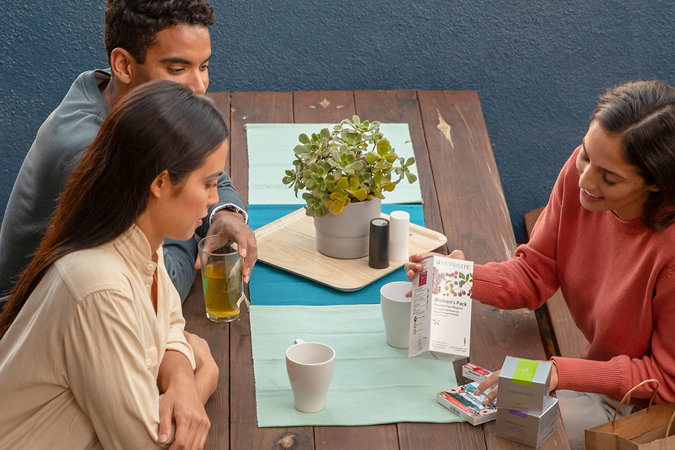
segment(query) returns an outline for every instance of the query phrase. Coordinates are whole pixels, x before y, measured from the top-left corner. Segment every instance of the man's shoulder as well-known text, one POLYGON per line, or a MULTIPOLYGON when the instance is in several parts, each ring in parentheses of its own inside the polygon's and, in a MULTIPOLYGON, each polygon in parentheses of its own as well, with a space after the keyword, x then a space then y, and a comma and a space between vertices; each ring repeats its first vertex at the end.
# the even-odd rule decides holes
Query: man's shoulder
POLYGON ((96 136, 110 109, 98 88, 96 77, 97 71, 89 71, 82 74, 74 81, 70 89, 60 104, 50 115, 41 126, 20 170, 19 177, 29 176, 34 183, 37 178, 42 186, 40 192, 60 192, 68 177, 96 136))
POLYGON ((83 73, 76 79, 58 107, 52 112, 39 129, 34 146, 42 152, 62 155, 71 151, 80 151, 88 147, 97 134, 110 109, 98 89, 96 75, 100 71, 91 71, 83 73))

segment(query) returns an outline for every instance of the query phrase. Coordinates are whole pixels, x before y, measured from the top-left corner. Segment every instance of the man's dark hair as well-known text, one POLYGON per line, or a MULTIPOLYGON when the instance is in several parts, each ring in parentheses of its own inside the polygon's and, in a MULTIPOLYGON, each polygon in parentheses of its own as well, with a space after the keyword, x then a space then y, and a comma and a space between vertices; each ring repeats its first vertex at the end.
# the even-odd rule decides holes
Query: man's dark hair
POLYGON ((112 50, 119 47, 128 51, 139 64, 143 64, 145 60, 147 49, 155 43, 157 33, 170 26, 184 24, 209 26, 214 23, 214 14, 212 6, 204 0, 106 0, 104 39, 109 61, 112 50))

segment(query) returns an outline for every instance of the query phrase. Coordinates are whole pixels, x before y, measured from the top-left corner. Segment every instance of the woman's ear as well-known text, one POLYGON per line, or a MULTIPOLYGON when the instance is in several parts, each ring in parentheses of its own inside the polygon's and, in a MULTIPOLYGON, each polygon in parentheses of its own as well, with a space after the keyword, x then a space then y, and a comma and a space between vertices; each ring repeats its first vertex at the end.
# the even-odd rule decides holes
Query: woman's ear
POLYGON ((661 190, 655 185, 650 185, 646 188, 651 192, 658 192, 661 190))
POLYGON ((165 170, 156 177, 153 181, 150 186, 150 192, 153 197, 158 198, 167 197, 170 195, 172 188, 172 184, 167 170, 165 170))
POLYGON ((124 84, 129 85, 133 79, 133 75, 135 60, 127 50, 119 47, 113 49, 110 55, 110 60, 111 70, 114 77, 124 84))

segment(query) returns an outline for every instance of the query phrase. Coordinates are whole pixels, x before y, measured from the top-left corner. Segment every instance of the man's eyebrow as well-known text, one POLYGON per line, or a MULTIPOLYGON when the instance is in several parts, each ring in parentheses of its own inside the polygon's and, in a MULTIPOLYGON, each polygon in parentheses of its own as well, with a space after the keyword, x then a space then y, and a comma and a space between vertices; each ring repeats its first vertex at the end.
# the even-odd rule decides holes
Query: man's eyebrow
POLYGON ((160 63, 184 64, 191 64, 191 61, 185 59, 180 57, 169 57, 161 60, 160 63))
MULTIPOLYGON (((160 60, 160 63, 179 64, 183 64, 187 65, 192 64, 192 62, 184 58, 180 57, 170 57, 160 60)), ((211 54, 207 59, 202 62, 201 64, 203 64, 207 62, 211 59, 211 54)))
MULTIPOLYGON (((598 166, 601 170, 608 174, 610 174, 615 176, 623 180, 626 180, 626 178, 614 172, 608 170, 600 166, 598 166)), ((585 145, 585 138, 582 138, 582 149, 586 155, 586 158, 588 158, 588 154, 585 145)))

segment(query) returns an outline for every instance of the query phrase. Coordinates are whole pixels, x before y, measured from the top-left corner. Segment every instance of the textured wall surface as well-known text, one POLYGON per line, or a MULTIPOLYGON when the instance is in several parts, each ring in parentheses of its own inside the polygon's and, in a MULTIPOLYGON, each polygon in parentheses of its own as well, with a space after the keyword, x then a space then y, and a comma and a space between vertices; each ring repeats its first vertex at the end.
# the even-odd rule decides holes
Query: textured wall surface
MULTIPOLYGON (((522 239, 522 214, 545 203, 559 170, 586 131, 588 118, 599 96, 606 88, 634 79, 660 79, 675 85, 674 31, 675 27, 675 2, 664 0, 594 2, 574 0, 397 0, 341 1, 311 0, 280 2, 268 0, 211 0, 218 16, 212 31, 213 54, 210 91, 258 91, 382 89, 469 89, 478 91, 517 239, 522 239)), ((104 1, 40 0, 2 0, 0 8, 0 212, 4 209, 17 172, 40 124, 58 104, 77 74, 85 70, 107 66, 102 39, 104 1)))

